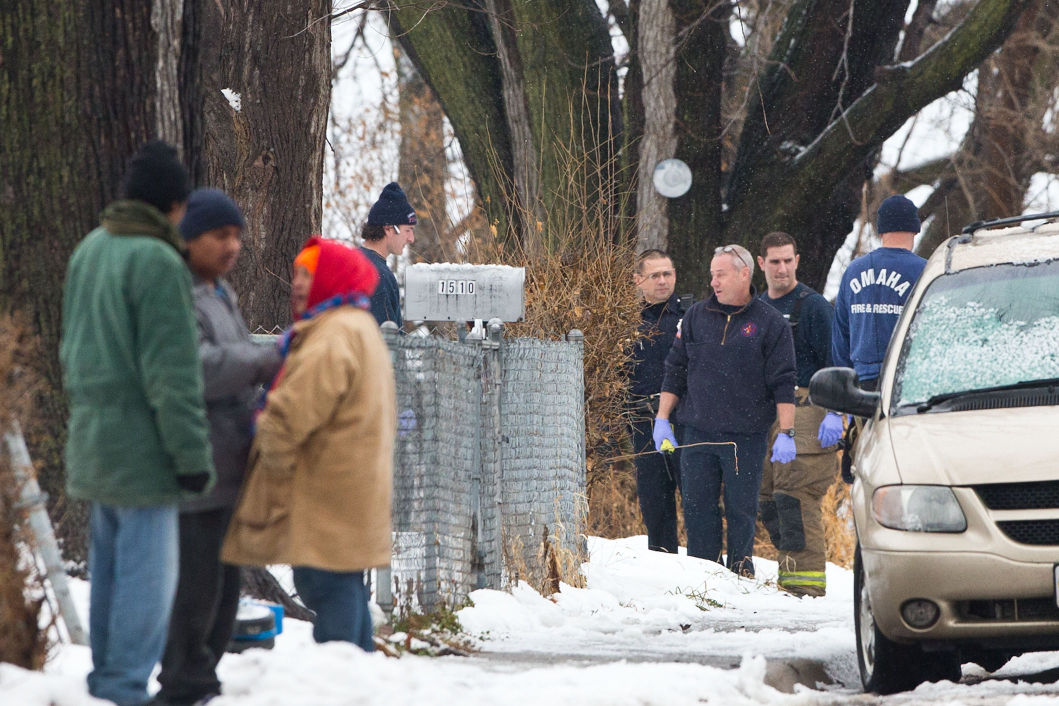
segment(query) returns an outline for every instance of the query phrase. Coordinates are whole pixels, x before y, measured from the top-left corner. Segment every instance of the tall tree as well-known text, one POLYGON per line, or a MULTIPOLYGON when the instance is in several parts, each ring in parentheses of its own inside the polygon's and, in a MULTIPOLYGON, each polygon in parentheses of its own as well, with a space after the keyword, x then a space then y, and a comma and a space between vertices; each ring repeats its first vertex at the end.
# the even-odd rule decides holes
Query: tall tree
POLYGON ((249 224, 246 261, 234 279, 250 310, 250 323, 271 327, 288 321, 286 281, 289 263, 302 239, 320 227, 323 130, 329 98, 330 0, 270 5, 266 14, 256 3, 155 0, 146 3, 123 0, 74 0, 57 4, 30 0, 13 0, 0 4, 0 196, 0 311, 21 310, 39 340, 38 367, 43 384, 37 406, 40 426, 29 429, 31 451, 41 466, 40 483, 51 499, 68 559, 83 559, 84 511, 65 514, 61 450, 64 442, 66 412, 58 360, 62 287, 67 259, 81 237, 97 225, 100 209, 114 198, 128 159, 148 138, 160 137, 180 147, 196 181, 228 189, 246 210, 249 224), (225 98, 220 89, 241 95, 240 108, 225 98))
MULTIPOLYGON (((384 5, 408 53, 438 95, 457 133, 487 209, 496 220, 512 208, 512 190, 504 188, 504 178, 516 184, 515 195, 530 194, 547 214, 556 152, 601 159, 623 155, 628 171, 613 173, 617 189, 636 193, 641 245, 666 244, 674 254, 684 282, 700 290, 705 286, 708 247, 730 241, 752 245, 769 230, 788 230, 800 239, 803 279, 822 286, 831 259, 858 213, 861 187, 871 176, 881 144, 922 107, 953 90, 1001 45, 1032 0, 976 0, 952 32, 921 49, 923 13, 914 14, 904 47, 921 50, 896 63, 909 0, 790 0, 780 3, 735 3, 724 0, 632 0, 628 6, 615 1, 617 23, 632 45, 624 104, 629 113, 626 130, 609 87, 613 53, 603 42, 603 17, 594 2, 557 3, 526 0, 493 0, 434 5, 392 0, 384 5), (659 159, 673 156, 684 158, 692 168, 694 183, 689 194, 663 203, 644 183, 659 159), (571 123, 594 126, 568 141, 558 128, 572 107, 582 112, 571 123), (732 24, 769 34, 764 37, 732 37, 732 24), (521 187, 527 167, 541 187, 521 187), (771 20, 784 11, 781 25, 771 20)), ((508 231, 527 238, 524 225, 508 231)))
POLYGON ((326 123, 330 100, 331 0, 263 4, 252 0, 185 0, 182 99, 186 140, 194 181, 224 189, 243 207, 247 220, 243 253, 231 277, 249 326, 273 330, 289 323, 289 266, 307 236, 320 231, 322 211, 322 178, 326 123))
POLYGON ((479 188, 486 213, 502 234, 510 233, 529 254, 545 246, 537 222, 564 197, 572 171, 585 175, 585 192, 594 195, 593 204, 616 208, 616 200, 608 196, 615 184, 615 157, 621 130, 616 69, 606 23, 592 0, 485 0, 480 3, 432 6, 408 2, 385 3, 385 13, 403 47, 440 100, 461 143, 468 168, 479 188))
POLYGON ((1059 107, 1059 98, 1053 90, 1059 78, 1059 5, 1043 0, 1034 0, 1001 50, 986 63, 978 73, 972 122, 958 149, 952 154, 887 175, 883 182, 904 190, 926 184, 935 186, 934 190, 921 206, 921 214, 930 220, 919 247, 921 253, 928 254, 945 239, 973 221, 1015 215, 1021 213, 1034 174, 1055 171, 1059 153, 1059 136, 1052 116, 1059 107))

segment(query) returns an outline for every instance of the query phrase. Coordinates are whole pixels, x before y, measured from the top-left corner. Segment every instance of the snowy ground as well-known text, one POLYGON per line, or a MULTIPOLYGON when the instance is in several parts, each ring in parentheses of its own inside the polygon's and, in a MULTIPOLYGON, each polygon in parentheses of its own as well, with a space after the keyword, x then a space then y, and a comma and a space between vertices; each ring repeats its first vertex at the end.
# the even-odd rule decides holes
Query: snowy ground
MULTIPOLYGON (((1059 702, 1059 689, 1050 670, 1059 671, 1059 652, 1016 658, 991 680, 974 665, 965 665, 963 683, 924 684, 913 693, 884 698, 858 694, 852 623, 850 571, 829 565, 827 598, 799 599, 775 590, 775 563, 757 559, 758 579, 739 579, 711 562, 647 552, 643 536, 615 541, 589 538, 591 561, 584 566, 587 588, 564 587, 556 596, 543 597, 523 584, 509 593, 484 590, 471 595, 474 605, 458 612, 459 620, 479 651, 469 657, 385 657, 342 644, 314 645, 308 624, 288 619, 274 649, 226 655, 220 667, 225 695, 210 703, 220 706, 399 704, 607 705, 760 704, 1010 704, 1016 706, 1059 702), (799 685, 782 675, 800 671, 799 685)), ((106 703, 88 697, 83 680, 91 665, 88 648, 65 645, 56 649, 42 675, 0 663, 0 704, 15 706, 86 706, 106 703)), ((79 582, 73 586, 82 607, 87 603, 87 585, 79 582)))

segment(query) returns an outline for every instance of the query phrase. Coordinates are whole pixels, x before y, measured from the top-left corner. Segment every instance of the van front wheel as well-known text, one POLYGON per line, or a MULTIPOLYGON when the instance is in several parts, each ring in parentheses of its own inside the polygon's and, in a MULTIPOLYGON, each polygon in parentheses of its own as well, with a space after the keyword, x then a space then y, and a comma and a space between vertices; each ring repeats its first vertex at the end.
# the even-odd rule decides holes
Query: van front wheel
POLYGON ((863 688, 867 691, 883 694, 889 694, 912 689, 922 682, 947 679, 957 682, 960 678, 960 665, 958 655, 954 652, 942 652, 926 655, 918 645, 906 645, 892 641, 880 632, 875 622, 862 561, 859 543, 854 556, 854 614, 859 669, 863 688))

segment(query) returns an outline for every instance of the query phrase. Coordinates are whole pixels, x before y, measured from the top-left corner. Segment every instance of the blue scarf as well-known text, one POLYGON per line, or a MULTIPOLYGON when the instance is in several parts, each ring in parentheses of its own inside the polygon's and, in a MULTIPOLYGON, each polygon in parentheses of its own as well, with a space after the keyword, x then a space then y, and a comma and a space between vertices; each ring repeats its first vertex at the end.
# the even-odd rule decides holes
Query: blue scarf
MULTIPOLYGON (((306 310, 296 321, 302 321, 310 319, 324 311, 344 305, 351 305, 366 310, 370 310, 371 304, 370 298, 359 292, 352 292, 333 296, 306 310)), ((270 385, 262 390, 255 405, 253 432, 256 433, 256 420, 257 414, 264 409, 268 394, 277 383, 284 371, 285 363, 280 368, 270 385)), ((294 324, 285 330, 276 343, 282 358, 286 359, 295 336, 294 324)))

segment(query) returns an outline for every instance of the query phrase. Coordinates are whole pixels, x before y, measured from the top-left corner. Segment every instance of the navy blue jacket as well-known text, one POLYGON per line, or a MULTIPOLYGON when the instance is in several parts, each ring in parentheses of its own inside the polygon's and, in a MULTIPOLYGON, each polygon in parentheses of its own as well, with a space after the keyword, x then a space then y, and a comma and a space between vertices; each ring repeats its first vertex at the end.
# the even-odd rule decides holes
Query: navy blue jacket
POLYGON ((400 305, 400 296, 397 281, 385 258, 369 248, 361 246, 360 250, 365 254, 376 268, 379 274, 379 280, 378 285, 371 299, 371 312, 380 326, 386 321, 394 321, 399 329, 404 325, 400 305))
POLYGON ((795 354, 790 326, 780 313, 756 297, 743 307, 722 306, 712 294, 709 299, 694 304, 685 315, 666 361, 662 391, 671 392, 682 399, 675 421, 708 432, 750 433, 767 432, 775 419, 777 403, 795 403, 795 354))
POLYGON ((796 379, 798 387, 808 387, 812 375, 820 369, 831 365, 831 348, 833 308, 825 298, 800 281, 792 291, 776 299, 772 299, 767 292, 762 293, 761 300, 778 310, 788 322, 792 329, 795 350, 797 375, 796 379))
POLYGON ((641 313, 641 321, 639 328, 642 338, 638 340, 632 353, 632 366, 629 376, 631 394, 641 396, 650 396, 660 393, 664 374, 664 364, 676 334, 678 324, 684 313, 683 308, 675 294, 668 301, 643 306, 641 313))
POLYGON ((878 379, 882 360, 904 304, 927 261, 906 249, 881 247, 853 261, 843 275, 836 298, 832 336, 832 358, 835 366, 852 367, 862 381, 878 379))

